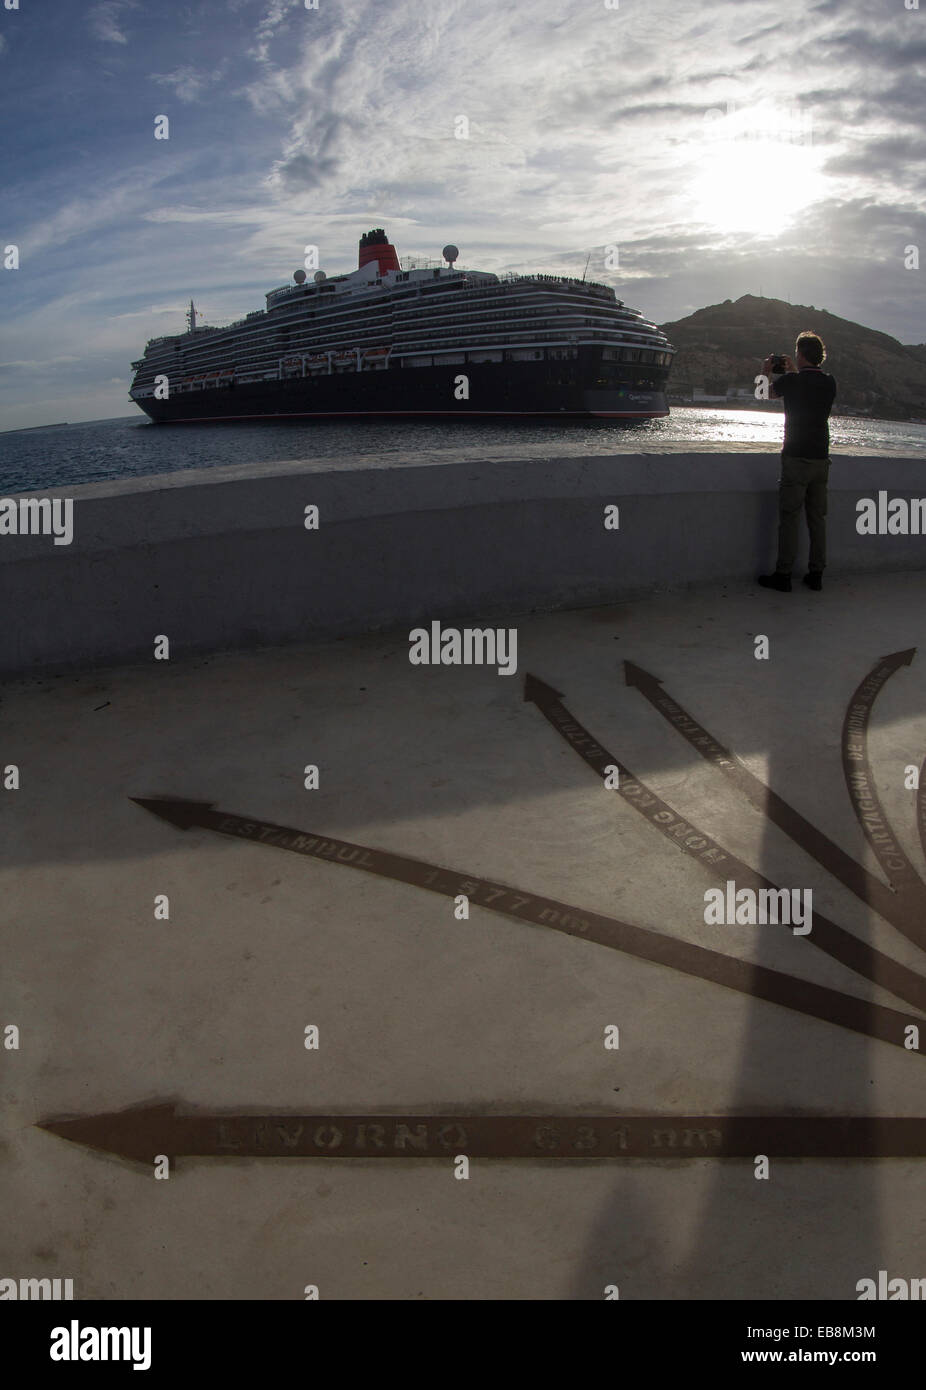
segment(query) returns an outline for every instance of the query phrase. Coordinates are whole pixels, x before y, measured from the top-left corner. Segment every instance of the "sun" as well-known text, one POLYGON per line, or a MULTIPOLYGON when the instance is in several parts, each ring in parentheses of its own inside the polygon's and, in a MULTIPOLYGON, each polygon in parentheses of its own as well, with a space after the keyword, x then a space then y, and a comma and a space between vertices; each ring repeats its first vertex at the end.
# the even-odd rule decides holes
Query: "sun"
POLYGON ((818 156, 812 148, 765 139, 723 142, 702 152, 697 158, 690 187, 692 219, 724 234, 777 235, 785 229, 795 216, 822 195, 818 156))

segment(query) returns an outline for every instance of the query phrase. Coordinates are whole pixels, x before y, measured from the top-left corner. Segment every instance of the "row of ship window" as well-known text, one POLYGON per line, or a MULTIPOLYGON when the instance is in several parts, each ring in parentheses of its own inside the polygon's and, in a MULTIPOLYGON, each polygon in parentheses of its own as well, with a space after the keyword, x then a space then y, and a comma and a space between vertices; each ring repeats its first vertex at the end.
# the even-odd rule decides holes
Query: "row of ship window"
POLYGON ((672 353, 645 349, 629 348, 604 348, 601 356, 606 360, 666 366, 670 365, 672 358, 672 353))
MULTIPOLYGON (((612 318, 616 305, 603 302, 599 305, 567 300, 561 307, 542 299, 539 308, 528 309, 515 302, 498 312, 488 312, 472 300, 463 314, 448 315, 446 309, 452 306, 439 304, 429 313, 419 307, 395 308, 385 306, 372 306, 367 303, 350 306, 337 306, 317 311, 306 311, 303 306, 297 306, 288 314, 275 316, 273 327, 278 327, 283 323, 301 321, 311 318, 340 319, 353 313, 368 319, 411 319, 419 321, 437 317, 449 322, 480 315, 487 318, 534 315, 557 316, 572 313, 586 318, 599 310, 612 318)), ((629 322, 638 322, 635 316, 629 315, 624 311, 619 316, 629 322)), ((452 307, 456 308, 460 301, 455 299, 452 307)))
MULTIPOLYGON (((450 353, 445 350, 454 345, 445 343, 443 352, 419 354, 406 358, 406 365, 419 366, 435 363, 448 365, 468 361, 476 363, 509 360, 534 360, 546 358, 553 361, 574 360, 578 354, 578 349, 574 347, 487 349, 470 348, 468 352, 450 353)), ((603 361, 617 363, 632 363, 644 365, 669 366, 672 354, 637 348, 606 348, 602 352, 603 361)), ((253 358, 249 366, 253 369, 260 370, 261 364, 253 358)), ((195 366, 185 365, 182 370, 193 370, 195 366)), ((386 363, 378 363, 382 368, 386 363)), ((266 362, 267 367, 274 365, 266 362)))
MULTIPOLYGON (((413 349, 437 345, 428 341, 428 336, 436 332, 444 333, 451 326, 479 328, 484 322, 504 320, 511 325, 521 319, 551 318, 552 314, 575 317, 564 310, 525 309, 517 312, 513 310, 479 315, 478 311, 472 313, 434 316, 439 322, 430 330, 420 318, 413 327, 427 336, 413 342, 413 349), (470 325, 472 318, 478 321, 470 325)), ((288 337, 295 325, 288 327, 277 324, 254 335, 250 342, 241 343, 251 352, 278 348, 285 352, 289 346, 288 337), (283 335, 283 342, 273 342, 273 332, 283 335)), ((319 324, 315 326, 316 335, 320 336, 328 330, 332 335, 325 340, 334 348, 341 346, 337 340, 351 333, 350 324, 341 323, 339 332, 334 331, 336 325, 319 324)), ((376 323, 367 316, 363 336, 380 334, 386 322, 376 323)), ((646 343, 648 335, 625 332, 624 336, 646 343)), ((587 328, 582 337, 599 337, 607 335, 587 328)), ((393 323, 392 329, 393 335, 412 325, 393 323)), ((608 325, 610 332, 623 331, 616 325, 608 325)), ((465 346, 458 338, 448 345, 465 346)), ((174 351, 181 351, 181 343, 174 345, 174 351)), ((226 346, 220 339, 214 346, 226 346)), ((524 337, 524 333, 506 335, 524 337)), ((376 318, 388 319, 387 314, 376 318)), ((531 336, 538 337, 536 331, 531 336)))
MULTIPOLYGON (((595 314, 587 310, 583 313, 567 308, 519 308, 513 307, 497 312, 488 312, 481 309, 449 314, 443 311, 427 314, 406 315, 382 313, 374 315, 358 310, 357 315, 373 332, 390 323, 395 333, 411 330, 430 331, 426 325, 433 323, 439 329, 449 326, 498 321, 515 322, 524 319, 573 319, 580 324, 603 322, 624 329, 626 323, 628 333, 641 326, 637 320, 625 320, 622 315, 615 325, 613 313, 595 314)), ((329 321, 312 325, 318 333, 350 330, 349 315, 338 314, 329 321)), ((294 315, 286 320, 267 327, 266 334, 291 332, 307 319, 317 317, 312 315, 294 315)))
MULTIPOLYGON (((471 293, 478 291, 485 296, 507 295, 510 299, 511 290, 509 285, 492 286, 483 283, 464 286, 471 293)), ((609 295, 595 294, 590 288, 581 291, 578 286, 563 286, 564 294, 580 294, 584 300, 600 298, 612 309, 616 303, 609 295)), ((284 317, 288 319, 315 317, 316 311, 307 311, 303 302, 292 307, 294 311, 284 317)), ((228 327, 235 329, 258 317, 262 317, 267 311, 256 310, 246 315, 245 319, 237 321, 228 327)), ((357 305, 355 312, 368 316, 376 310, 376 306, 371 306, 367 300, 363 305, 357 305)), ((399 316, 420 314, 420 310, 410 306, 397 311, 399 316)), ((553 314, 562 314, 568 310, 548 306, 545 312, 553 314)), ((170 335, 150 341, 149 347, 169 341, 170 335)), ((337 316, 349 311, 346 306, 332 306, 337 316)), ((379 316, 389 317, 394 311, 383 305, 379 316)), ((590 306, 577 298, 575 302, 580 310, 588 310, 590 306)), ((328 317, 332 310, 327 308, 320 311, 324 317, 328 317)), ((506 317, 504 310, 501 315, 488 315, 488 317, 506 317)), ((448 290, 450 286, 442 285, 440 290, 448 290)), ((278 326, 280 321, 277 316, 274 327, 278 326)), ((549 286, 544 285, 544 292, 549 292, 549 286)), ((333 290, 333 285, 323 287, 333 290)), ((520 311, 532 313, 542 311, 520 311)), ((438 289, 436 285, 428 289, 438 289)), ((618 302, 619 307, 623 308, 622 303, 618 302)), ((478 305, 474 312, 479 312, 478 305)), ((179 350, 179 343, 174 346, 179 350)))

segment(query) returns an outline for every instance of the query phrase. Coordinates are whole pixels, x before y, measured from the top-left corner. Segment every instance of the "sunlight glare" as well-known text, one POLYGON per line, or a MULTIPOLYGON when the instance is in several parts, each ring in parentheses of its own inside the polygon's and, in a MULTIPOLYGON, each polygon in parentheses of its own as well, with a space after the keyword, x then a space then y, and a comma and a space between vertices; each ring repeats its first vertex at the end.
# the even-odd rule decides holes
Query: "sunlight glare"
POLYGON ((699 159, 697 171, 691 185, 692 210, 695 220, 724 234, 778 235, 796 215, 821 196, 819 161, 813 149, 771 140, 724 142, 711 149, 699 159))

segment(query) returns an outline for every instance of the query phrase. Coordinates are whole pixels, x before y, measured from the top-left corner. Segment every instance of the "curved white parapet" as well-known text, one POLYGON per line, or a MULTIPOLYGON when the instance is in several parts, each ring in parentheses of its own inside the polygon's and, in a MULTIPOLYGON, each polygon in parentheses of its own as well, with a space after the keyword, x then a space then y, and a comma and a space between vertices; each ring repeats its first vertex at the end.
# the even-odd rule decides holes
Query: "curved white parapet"
MULTIPOLYGON (((5 600, 0 670, 10 675, 50 666, 93 665, 150 655, 157 634, 171 637, 171 654, 338 636, 439 618, 586 606, 696 584, 748 581, 774 562, 778 455, 738 445, 703 453, 682 448, 604 456, 525 459, 503 449, 481 460, 456 451, 425 452, 407 464, 375 457, 200 470, 19 496, 73 501, 73 537, 66 544, 47 534, 0 535, 0 583, 5 600), (319 529, 306 529, 306 507, 318 507, 319 529), (605 508, 617 505, 617 529, 605 528, 605 508)), ((830 573, 926 569, 926 534, 859 534, 859 500, 926 497, 922 459, 834 456, 830 473, 830 573)))

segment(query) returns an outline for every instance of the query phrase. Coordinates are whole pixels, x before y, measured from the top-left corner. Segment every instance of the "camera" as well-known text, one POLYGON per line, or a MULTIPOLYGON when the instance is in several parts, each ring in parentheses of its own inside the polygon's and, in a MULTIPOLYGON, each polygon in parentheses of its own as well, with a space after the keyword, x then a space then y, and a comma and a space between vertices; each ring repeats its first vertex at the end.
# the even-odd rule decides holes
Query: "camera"
POLYGON ((771 371, 776 374, 780 374, 786 372, 786 364, 784 355, 780 354, 775 354, 771 356, 771 371))

